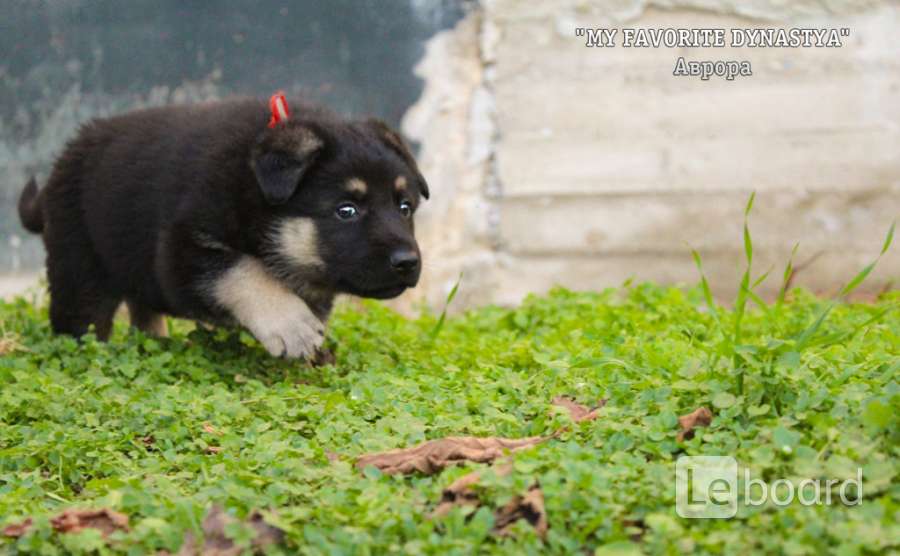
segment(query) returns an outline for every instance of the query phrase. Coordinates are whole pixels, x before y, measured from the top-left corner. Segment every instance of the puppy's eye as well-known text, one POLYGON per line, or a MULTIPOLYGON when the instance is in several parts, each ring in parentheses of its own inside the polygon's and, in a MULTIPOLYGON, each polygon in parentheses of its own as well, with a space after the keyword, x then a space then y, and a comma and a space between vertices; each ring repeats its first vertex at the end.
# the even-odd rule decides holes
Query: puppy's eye
POLYGON ((345 203, 338 206, 336 210, 336 214, 339 219, 344 220, 352 220, 356 218, 359 214, 359 210, 354 204, 350 203, 345 203))
POLYGON ((413 210, 411 203, 406 200, 404 200, 399 203, 399 208, 402 214, 407 218, 411 217, 413 210))

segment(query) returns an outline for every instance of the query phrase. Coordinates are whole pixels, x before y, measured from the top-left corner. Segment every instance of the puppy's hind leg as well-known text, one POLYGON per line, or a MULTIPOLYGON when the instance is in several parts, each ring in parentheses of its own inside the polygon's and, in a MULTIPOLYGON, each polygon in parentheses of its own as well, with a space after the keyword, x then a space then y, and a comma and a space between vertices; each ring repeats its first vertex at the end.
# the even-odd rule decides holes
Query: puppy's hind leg
POLYGON ((87 260, 78 262, 53 260, 53 256, 48 256, 48 278, 50 293, 50 317, 53 330, 57 333, 69 334, 77 338, 88 332, 90 325, 94 326, 97 338, 104 341, 109 338, 115 313, 121 302, 121 297, 111 290, 102 276, 98 276, 99 268, 89 269, 87 260))
POLYGON ((131 300, 125 300, 129 311, 131 325, 149 335, 159 337, 168 337, 168 328, 163 314, 155 312, 150 309, 131 300))
POLYGON ((90 326, 94 325, 96 336, 101 340, 108 340, 116 310, 121 303, 122 297, 112 285, 102 264, 94 252, 79 220, 70 216, 74 211, 67 211, 58 216, 44 232, 44 240, 47 252, 47 272, 50 294, 50 317, 53 330, 57 333, 69 334, 77 338, 87 333, 90 326))

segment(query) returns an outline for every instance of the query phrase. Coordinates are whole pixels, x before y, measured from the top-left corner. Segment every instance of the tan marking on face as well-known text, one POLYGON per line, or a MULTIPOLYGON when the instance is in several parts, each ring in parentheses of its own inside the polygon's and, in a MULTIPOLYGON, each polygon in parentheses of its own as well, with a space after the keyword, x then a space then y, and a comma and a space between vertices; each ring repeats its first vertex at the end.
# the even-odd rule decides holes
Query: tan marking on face
POLYGON ((212 291, 215 300, 232 314, 236 320, 249 329, 273 356, 310 357, 322 343, 324 326, 312 312, 304 301, 271 275, 259 259, 245 255, 214 283, 212 291))
POLYGON ((397 177, 394 184, 397 191, 405 191, 407 185, 407 181, 406 177, 401 175, 397 177))
POLYGON ((357 178, 352 178, 346 182, 345 186, 348 192, 363 195, 367 194, 367 186, 366 182, 361 179, 357 178))
POLYGON ((300 268, 317 268, 325 266, 318 252, 318 240, 316 227, 312 219, 303 217, 284 219, 277 228, 275 241, 279 254, 288 261, 300 268))

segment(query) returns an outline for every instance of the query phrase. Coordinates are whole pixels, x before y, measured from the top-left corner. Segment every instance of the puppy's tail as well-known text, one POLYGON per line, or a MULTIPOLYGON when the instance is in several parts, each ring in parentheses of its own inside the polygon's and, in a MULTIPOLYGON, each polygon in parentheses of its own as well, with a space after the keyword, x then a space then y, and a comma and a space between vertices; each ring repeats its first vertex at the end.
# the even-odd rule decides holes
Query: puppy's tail
POLYGON ((39 191, 37 183, 33 175, 19 197, 18 206, 18 211, 21 222, 24 228, 33 233, 41 233, 44 228, 43 199, 43 191, 39 191))

